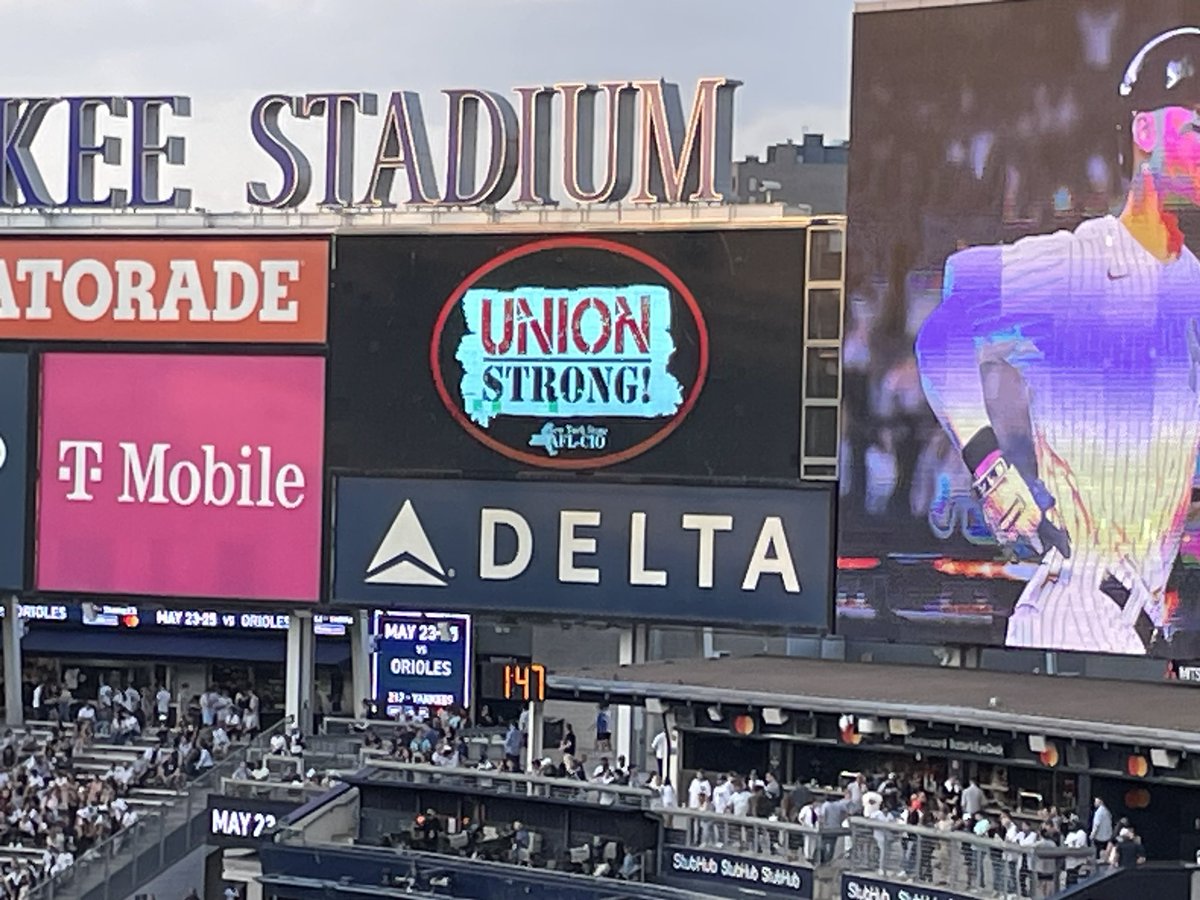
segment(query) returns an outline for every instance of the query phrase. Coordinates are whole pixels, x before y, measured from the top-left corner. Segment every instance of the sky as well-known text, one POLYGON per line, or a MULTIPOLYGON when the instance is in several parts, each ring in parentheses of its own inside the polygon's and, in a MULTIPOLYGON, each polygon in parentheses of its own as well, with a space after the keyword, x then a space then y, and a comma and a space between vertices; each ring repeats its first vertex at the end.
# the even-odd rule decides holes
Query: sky
MULTIPOLYGON (((756 0, 745 5, 719 0, 333 0, 0 0, 0 15, 9 38, 1 64, 7 97, 160 94, 191 96, 191 119, 168 119, 166 132, 186 138, 186 172, 172 171, 165 185, 191 187, 195 204, 213 210, 246 210, 245 182, 258 179, 277 189, 278 169, 249 136, 249 114, 256 97, 275 92, 291 94, 337 90, 374 92, 382 104, 393 89, 420 92, 439 183, 445 164, 446 99, 438 92, 453 87, 478 87, 506 93, 516 85, 661 77, 679 85, 687 109, 697 77, 722 75, 744 82, 735 99, 735 158, 762 153, 768 144, 801 137, 805 129, 836 139, 848 138, 851 0, 756 0)), ((61 108, 50 113, 33 146, 52 196, 62 201, 65 167, 66 117, 61 108)), ((355 193, 365 192, 369 163, 379 136, 380 118, 359 120, 355 193)), ((323 122, 291 122, 284 127, 321 171, 323 122)), ((128 178, 128 155, 122 168, 101 167, 99 186, 121 186, 128 178)), ((128 139, 129 121, 101 116, 100 133, 128 139)))

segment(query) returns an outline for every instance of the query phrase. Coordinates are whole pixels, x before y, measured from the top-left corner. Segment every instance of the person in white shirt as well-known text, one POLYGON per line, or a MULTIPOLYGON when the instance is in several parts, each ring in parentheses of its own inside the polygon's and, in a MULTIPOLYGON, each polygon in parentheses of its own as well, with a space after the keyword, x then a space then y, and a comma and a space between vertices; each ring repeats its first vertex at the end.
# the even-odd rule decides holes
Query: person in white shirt
POLYGON ((718 814, 727 815, 732 813, 734 787, 731 776, 723 774, 719 776, 718 783, 712 792, 712 801, 715 810, 718 814))
POLYGON ((750 803, 752 793, 746 785, 741 779, 737 779, 734 783, 734 789, 731 798, 731 813, 736 816, 744 817, 749 815, 750 803))
POLYGON ((670 742, 665 730, 660 730, 654 737, 651 742, 651 749, 655 758, 658 774, 660 778, 665 777, 667 773, 667 762, 669 754, 670 742))
POLYGON ((196 764, 197 771, 212 768, 214 764, 213 758, 208 748, 201 745, 199 758, 196 764))
POLYGON ((156 711, 158 720, 161 725, 166 725, 168 720, 171 700, 171 694, 164 685, 160 686, 155 696, 156 711))
POLYGON ((858 805, 862 805, 864 795, 869 790, 865 775, 858 773, 853 781, 849 783, 847 787, 850 793, 850 799, 858 805))
POLYGON ((975 779, 971 778, 968 785, 962 792, 961 799, 961 806, 964 816, 969 816, 976 815, 982 812, 985 798, 982 790, 975 779))
POLYGON ((677 798, 675 789, 669 777, 664 779, 661 792, 662 805, 666 808, 674 808, 677 804, 677 798))
MULTIPOLYGON (((815 803, 811 800, 800 808, 797 818, 797 824, 809 829, 817 829, 819 825, 819 814, 815 803)), ((811 864, 816 861, 818 844, 816 834, 805 833, 804 838, 804 855, 811 864)))
POLYGON ((248 693, 246 701, 246 711, 243 720, 243 727, 245 732, 248 737, 252 737, 256 734, 260 727, 259 709, 260 705, 260 701, 256 693, 252 689, 248 693))
POLYGON ((689 808, 696 809, 700 808, 700 798, 702 794, 706 798, 712 795, 712 786, 702 770, 696 772, 696 774, 689 785, 688 790, 688 804, 689 808))
POLYGON ((213 749, 214 753, 218 756, 223 756, 230 745, 230 739, 228 733, 221 725, 217 725, 212 731, 213 749))
POLYGON ((91 722, 95 720, 96 716, 96 711, 93 705, 90 702, 83 705, 77 715, 78 722, 91 722))
MULTIPOLYGON (((1077 816, 1072 815, 1068 821, 1067 832, 1063 840, 1063 847, 1070 849, 1080 849, 1087 848, 1089 843, 1088 833, 1077 816)), ((1070 887, 1076 884, 1081 876, 1084 860, 1081 855, 1077 857, 1068 857, 1065 862, 1066 874, 1066 886, 1070 887)))

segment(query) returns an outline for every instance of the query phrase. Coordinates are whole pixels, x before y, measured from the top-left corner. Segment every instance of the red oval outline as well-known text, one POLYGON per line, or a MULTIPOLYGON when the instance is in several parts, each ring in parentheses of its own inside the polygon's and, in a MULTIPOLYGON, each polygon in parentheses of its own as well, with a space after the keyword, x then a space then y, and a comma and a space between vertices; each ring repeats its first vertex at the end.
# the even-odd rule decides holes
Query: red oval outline
POLYGON ((580 236, 564 236, 538 240, 512 248, 480 265, 461 282, 444 304, 435 323, 431 340, 429 362, 436 389, 445 407, 459 425, 474 439, 506 457, 535 467, 566 470, 592 469, 617 464, 639 456, 669 437, 693 409, 706 380, 709 358, 707 325, 694 295, 679 277, 663 263, 641 250, 608 239, 580 236), (627 257, 648 267, 665 279, 682 297, 699 329, 699 361, 695 380, 682 406, 667 425, 646 439, 619 452, 588 459, 560 459, 542 457, 516 449, 490 436, 471 421, 452 399, 445 385, 440 368, 439 349, 444 327, 451 311, 470 287, 483 276, 512 261, 532 254, 560 248, 574 248, 602 250, 627 257))

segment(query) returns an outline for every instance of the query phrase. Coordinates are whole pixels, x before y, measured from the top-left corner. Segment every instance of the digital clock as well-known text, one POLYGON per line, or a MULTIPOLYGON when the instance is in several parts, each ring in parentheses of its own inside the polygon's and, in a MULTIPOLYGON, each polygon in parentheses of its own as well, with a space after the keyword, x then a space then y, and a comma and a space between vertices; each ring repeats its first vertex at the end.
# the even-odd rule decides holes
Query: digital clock
POLYGON ((544 665, 536 663, 524 664, 510 663, 503 666, 503 700, 520 700, 526 702, 544 702, 546 690, 546 670, 544 665))

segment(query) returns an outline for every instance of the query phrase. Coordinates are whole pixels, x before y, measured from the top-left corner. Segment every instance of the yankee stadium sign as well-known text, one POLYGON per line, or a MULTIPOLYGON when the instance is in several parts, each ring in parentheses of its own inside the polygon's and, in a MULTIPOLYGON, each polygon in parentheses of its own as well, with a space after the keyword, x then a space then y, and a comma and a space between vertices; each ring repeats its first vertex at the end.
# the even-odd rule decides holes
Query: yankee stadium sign
MULTIPOLYGON (((307 202, 317 181, 320 206, 382 208, 398 204, 393 189, 398 176, 404 184, 403 204, 469 206, 497 204, 509 196, 520 204, 555 205, 560 198, 580 203, 718 202, 731 196, 733 99, 738 82, 721 76, 699 79, 688 114, 676 86, 661 80, 582 82, 516 87, 513 98, 478 88, 447 90, 446 152, 439 186, 419 94, 397 90, 385 98, 366 92, 273 93, 259 98, 250 110, 249 135, 277 169, 275 188, 259 181, 245 181, 246 203, 265 208, 294 208, 307 202), (376 148, 369 171, 355 171, 358 121, 369 117, 379 122, 369 135, 376 148), (296 143, 297 121, 324 120, 323 152, 311 157, 296 143), (552 156, 561 159, 561 192, 551 189, 552 156), (605 133, 597 140, 597 106, 604 106, 605 133), (593 157, 599 144, 602 158, 598 171, 593 157), (556 121, 562 130, 557 142, 551 135, 556 121)), ((159 184, 165 166, 184 167, 187 155, 184 136, 171 135, 171 120, 191 116, 192 100, 185 96, 0 97, 0 208, 189 208, 193 191, 185 186, 166 192, 159 184), (57 142, 42 133, 49 112, 65 106, 66 124, 57 142), (62 196, 51 196, 43 176, 53 170, 67 185, 62 196), (104 170, 123 186, 99 194, 95 176, 104 170), (36 149, 57 143, 55 160, 35 154, 36 149)))

